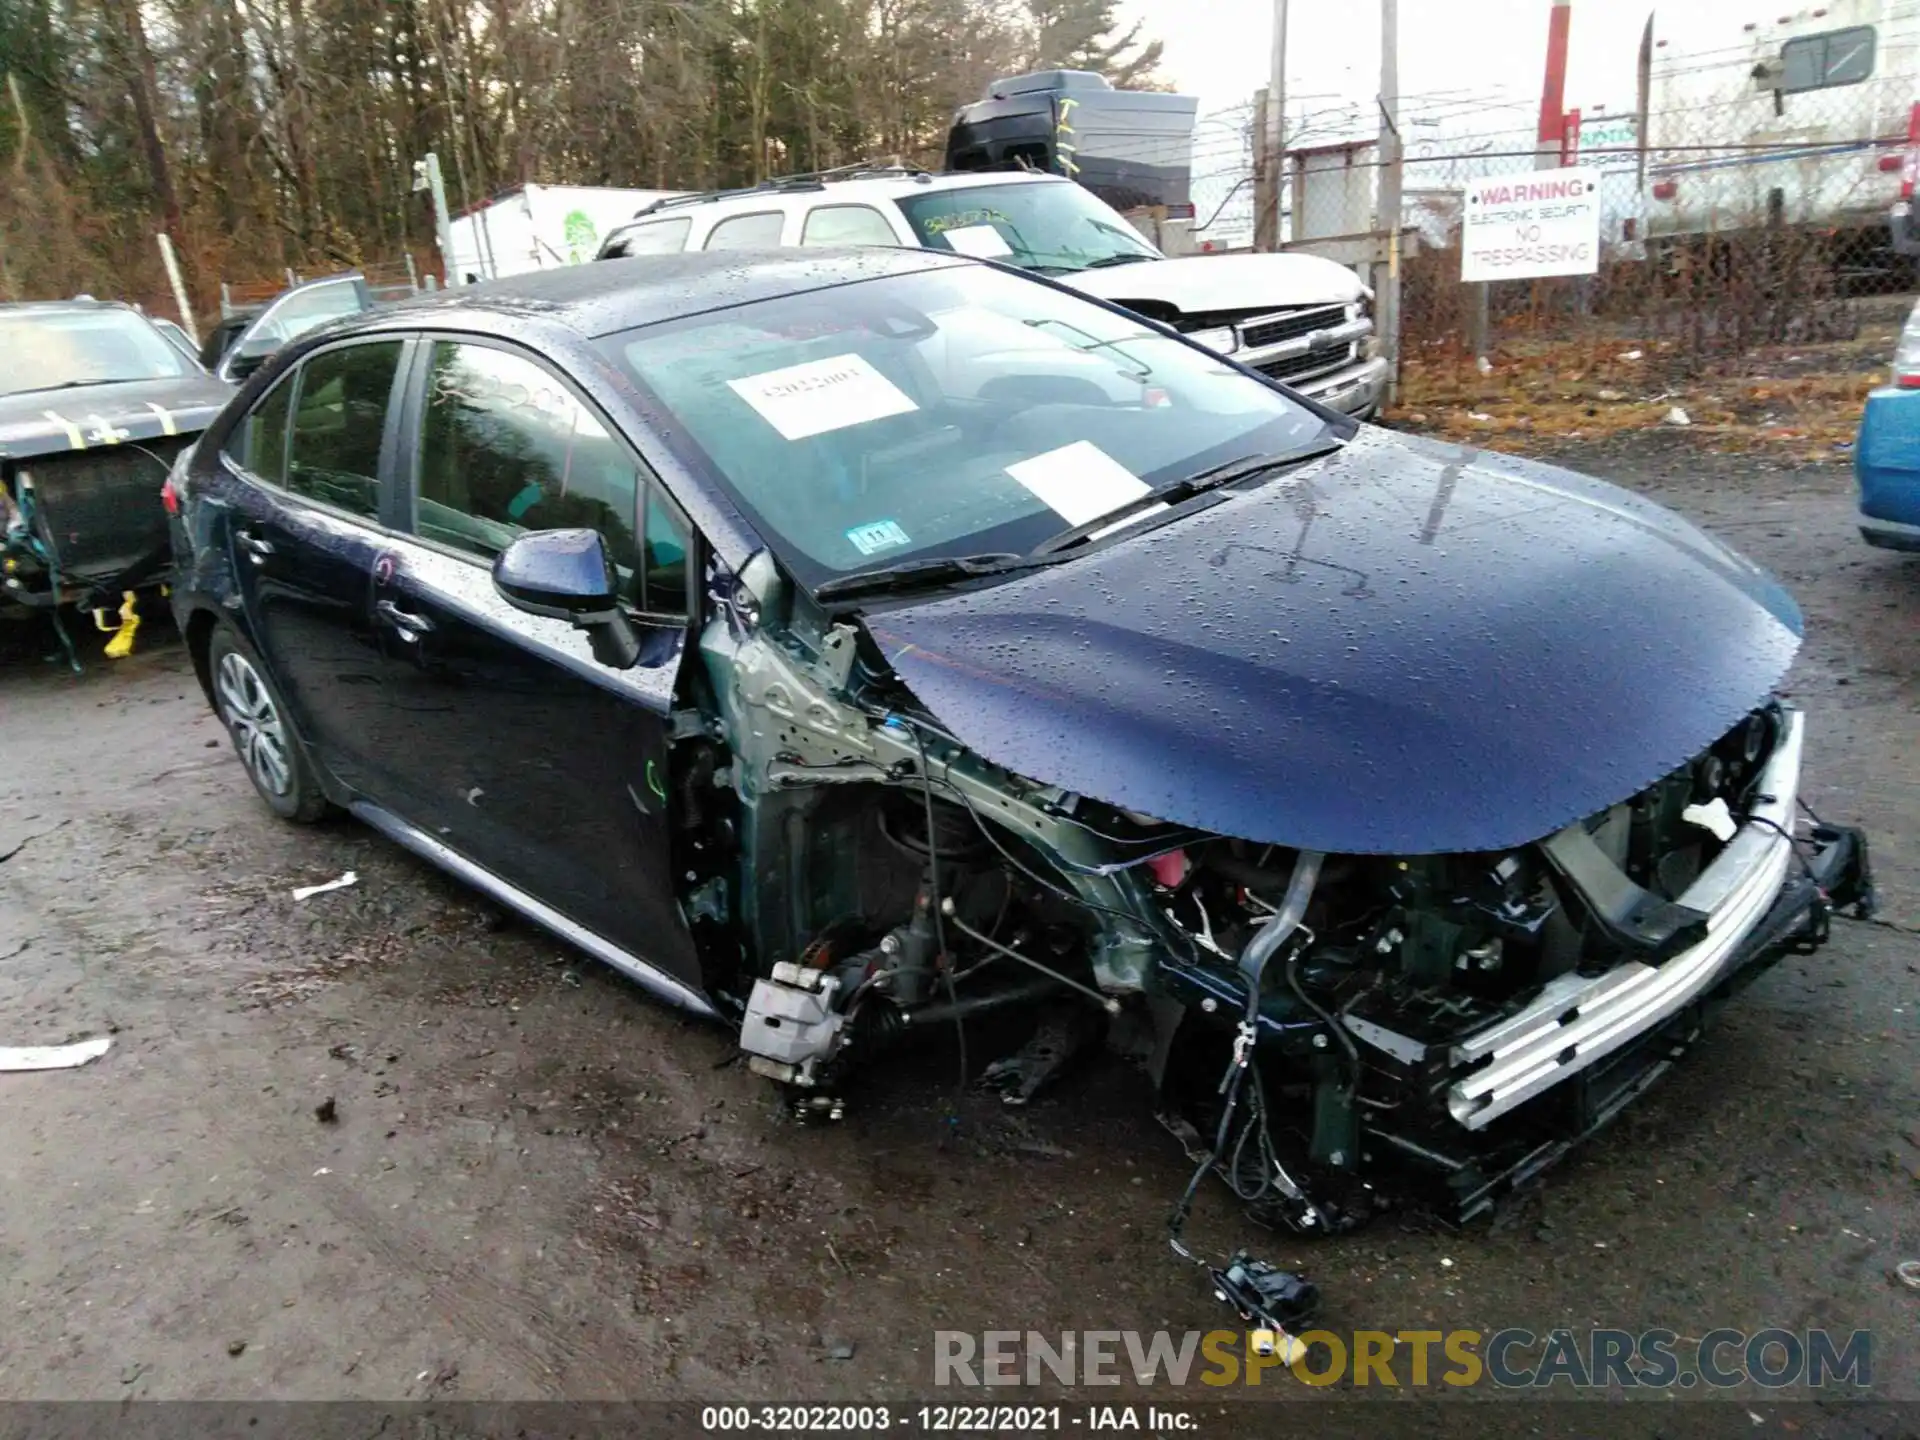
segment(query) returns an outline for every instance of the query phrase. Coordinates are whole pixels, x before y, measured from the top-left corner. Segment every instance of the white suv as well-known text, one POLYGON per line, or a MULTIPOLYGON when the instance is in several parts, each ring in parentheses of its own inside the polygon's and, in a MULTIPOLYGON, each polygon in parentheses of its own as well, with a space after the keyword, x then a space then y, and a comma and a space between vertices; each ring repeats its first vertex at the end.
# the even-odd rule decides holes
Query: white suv
POLYGON ((916 246, 991 259, 1036 272, 1175 328, 1208 347, 1341 412, 1367 418, 1377 411, 1385 385, 1387 363, 1375 354, 1369 291, 1350 270, 1322 257, 1290 253, 1166 258, 1101 199, 1065 177, 997 172, 934 175, 905 169, 853 169, 774 180, 746 189, 677 196, 658 201, 609 234, 598 259, 703 250, 856 245, 916 246))

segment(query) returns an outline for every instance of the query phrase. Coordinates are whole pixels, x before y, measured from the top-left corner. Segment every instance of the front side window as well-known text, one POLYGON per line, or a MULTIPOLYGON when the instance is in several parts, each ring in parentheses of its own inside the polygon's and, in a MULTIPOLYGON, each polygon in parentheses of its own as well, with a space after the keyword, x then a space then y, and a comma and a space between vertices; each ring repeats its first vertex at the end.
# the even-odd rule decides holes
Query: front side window
POLYGON ((76 307, 72 309, 26 309, 10 314, 0 311, 0 395, 46 392, 118 382, 171 378, 195 373, 187 361, 143 316, 116 307, 76 307))
POLYGON ((804 585, 902 560, 987 552, 1022 552, 1158 487, 1227 460, 1292 451, 1323 437, 1323 421, 1284 394, 1173 337, 1075 296, 982 266, 954 265, 748 304, 609 337, 602 344, 666 411, 665 437, 686 462, 715 476, 804 585))
POLYGON ((731 217, 718 223, 708 235, 704 248, 708 250, 775 248, 779 246, 784 224, 784 214, 776 211, 731 217))
POLYGON ((1794 93, 1859 83, 1870 77, 1874 68, 1876 31, 1873 26, 1859 26, 1788 40, 1782 47, 1781 89, 1782 93, 1794 93))
POLYGON ((690 217, 683 217, 637 225, 620 233, 609 246, 609 258, 679 253, 684 249, 691 224, 690 217))
POLYGON ((834 205, 815 208, 807 215, 801 241, 802 246, 871 245, 897 246, 899 241, 886 219, 877 211, 866 205, 834 205))
MULTIPOLYGON (((642 560, 637 539, 639 472, 628 451, 555 375, 526 357, 484 345, 439 341, 434 344, 421 434, 416 529, 422 537, 490 560, 527 530, 591 527, 604 536, 610 557, 630 583, 642 560)), ((628 597, 640 603, 636 587, 628 597)))
POLYGON ((303 363, 298 380, 285 480, 286 489, 368 519, 378 519, 380 508, 379 462, 384 424, 403 344, 397 340, 348 345, 319 353, 303 363))
POLYGON ((1124 218, 1086 189, 1068 180, 1053 182, 1021 182, 927 191, 896 200, 924 247, 999 261, 1047 275, 1160 259, 1160 255, 1124 218))
POLYGON ((281 379, 254 407, 234 429, 227 442, 226 453, 237 463, 260 479, 276 485, 285 484, 288 423, 295 386, 293 376, 281 379))

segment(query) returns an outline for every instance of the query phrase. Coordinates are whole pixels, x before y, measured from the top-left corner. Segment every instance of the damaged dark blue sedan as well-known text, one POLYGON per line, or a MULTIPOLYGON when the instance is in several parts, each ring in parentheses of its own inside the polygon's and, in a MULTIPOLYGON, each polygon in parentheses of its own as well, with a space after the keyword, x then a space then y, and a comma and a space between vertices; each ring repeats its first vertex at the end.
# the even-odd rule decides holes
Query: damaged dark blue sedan
MULTIPOLYGON (((1000 1009, 1030 1018, 1035 1039, 986 1069, 1017 1103, 1079 1047, 1101 1040, 1149 1067, 1170 1122, 1265 1222, 1338 1231, 1407 1193, 1471 1217, 1619 1111, 1678 1059, 1715 1003, 1783 952, 1819 946, 1835 907, 1871 905, 1863 840, 1799 804, 1806 721, 1773 694, 1800 641, 1800 614, 1769 576, 1669 512, 1608 485, 1533 463, 1360 427, 1137 317, 996 266, 922 251, 656 257, 548 273, 376 311, 295 341, 261 370, 173 475, 178 612, 203 683, 269 806, 301 821, 340 806, 683 1006, 735 1026, 749 1062, 809 1112, 839 1113, 913 1035, 1000 1009)), ((1285 1319, 1285 1285, 1254 1263, 1215 1275, 1248 1314, 1285 1319)))

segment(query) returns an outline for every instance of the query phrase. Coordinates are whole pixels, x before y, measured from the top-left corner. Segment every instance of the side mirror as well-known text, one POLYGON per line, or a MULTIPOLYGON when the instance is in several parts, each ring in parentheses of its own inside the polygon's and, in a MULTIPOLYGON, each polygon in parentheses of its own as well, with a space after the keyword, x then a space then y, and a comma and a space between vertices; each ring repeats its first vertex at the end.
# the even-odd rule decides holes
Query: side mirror
POLYGON ((510 604, 526 613, 565 620, 588 633, 595 660, 612 668, 627 669, 637 663, 640 653, 639 640, 618 601, 619 580, 599 533, 589 529, 564 529, 532 532, 516 538, 495 560, 492 573, 495 588, 510 604))
POLYGON ((234 384, 240 383, 257 370, 280 348, 280 340, 261 334, 243 335, 241 341, 231 351, 225 362, 225 367, 234 384))

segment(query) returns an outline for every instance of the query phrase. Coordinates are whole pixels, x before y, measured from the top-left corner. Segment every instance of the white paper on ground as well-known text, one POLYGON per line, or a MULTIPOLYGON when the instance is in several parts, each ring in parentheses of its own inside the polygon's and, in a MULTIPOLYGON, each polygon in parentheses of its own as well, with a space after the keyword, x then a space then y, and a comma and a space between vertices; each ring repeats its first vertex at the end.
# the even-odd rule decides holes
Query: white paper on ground
POLYGON ((305 900, 311 896, 349 887, 357 883, 358 877, 356 872, 350 870, 334 880, 319 884, 296 888, 292 893, 292 898, 297 901, 305 900))
POLYGON ((919 409, 914 401, 859 355, 850 353, 728 381, 729 386, 788 440, 796 440, 919 409))
POLYGON ((104 1055, 113 1043, 111 1037, 100 1037, 92 1040, 61 1046, 15 1047, 0 1047, 0 1071, 32 1071, 79 1067, 104 1055))
POLYGON ((1011 255, 1012 249, 994 226, 982 224, 955 228, 944 232, 944 237, 953 251, 970 257, 996 259, 1011 255))
POLYGON ((1150 487, 1090 441, 1079 441, 1006 467, 1009 474, 1073 527, 1084 524, 1148 493, 1150 487))

